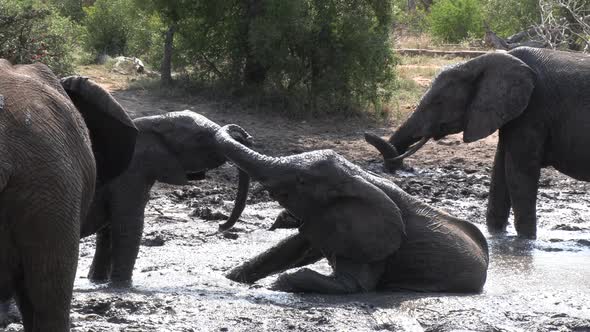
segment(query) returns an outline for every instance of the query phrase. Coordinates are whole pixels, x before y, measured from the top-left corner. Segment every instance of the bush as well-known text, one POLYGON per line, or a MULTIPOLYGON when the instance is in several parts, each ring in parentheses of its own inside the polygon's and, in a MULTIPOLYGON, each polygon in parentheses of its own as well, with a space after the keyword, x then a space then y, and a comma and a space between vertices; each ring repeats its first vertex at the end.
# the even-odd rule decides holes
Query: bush
POLYGON ((503 37, 507 37, 511 35, 524 30, 540 20, 540 9, 539 11, 538 0, 485 0, 483 7, 484 20, 489 24, 492 31, 503 37))
POLYGON ((481 6, 479 0, 436 0, 431 8, 430 21, 430 27, 433 37, 438 38, 446 42, 457 43, 470 36, 483 36, 483 22, 481 10, 481 6))
POLYGON ((69 19, 61 16, 56 10, 38 1, 18 2, 6 0, 0 0, 0 57, 5 58, 16 64, 24 64, 36 62, 42 62, 48 65, 57 75, 65 75, 73 72, 74 55, 78 44, 80 27, 69 19))
POLYGON ((301 0, 284 1, 280 0, 260 0, 261 9, 257 13, 253 13, 228 1, 219 1, 201 17, 193 17, 180 25, 177 52, 182 59, 175 58, 177 66, 180 62, 192 65, 191 71, 198 79, 213 82, 224 82, 232 85, 234 89, 266 95, 280 101, 280 105, 298 111, 324 112, 350 111, 372 106, 377 109, 391 97, 395 80, 394 69, 396 62, 391 49, 390 30, 392 23, 391 1, 344 1, 333 0, 323 1, 301 0))
POLYGON ((111 56, 125 54, 127 50, 127 45, 129 37, 134 26, 134 20, 135 10, 129 0, 97 0, 93 6, 84 8, 86 16, 83 22, 85 29, 85 45, 88 50, 98 55, 103 54, 107 54, 111 56))
POLYGON ((162 58, 163 38, 163 25, 157 13, 148 13, 140 10, 133 0, 97 0, 93 5, 84 9, 86 16, 83 22, 85 29, 85 49, 95 56, 106 54, 112 56, 124 55, 138 57, 147 64, 158 67, 162 58))

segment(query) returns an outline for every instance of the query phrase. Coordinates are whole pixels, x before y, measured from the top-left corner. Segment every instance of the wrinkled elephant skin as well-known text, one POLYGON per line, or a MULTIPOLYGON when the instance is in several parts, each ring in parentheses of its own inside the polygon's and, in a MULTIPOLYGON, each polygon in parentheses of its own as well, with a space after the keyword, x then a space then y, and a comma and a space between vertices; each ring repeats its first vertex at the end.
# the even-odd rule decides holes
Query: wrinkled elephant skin
POLYGON ((226 157, 260 183, 285 210, 279 216, 278 224, 300 224, 298 233, 284 240, 279 244, 231 271, 227 277, 233 280, 250 283, 269 275, 312 263, 325 257, 333 268, 332 276, 326 276, 308 269, 282 274, 275 285, 277 289, 296 292, 343 293, 404 289, 422 291, 459 292, 479 292, 485 283, 488 265, 488 250, 487 243, 481 232, 472 224, 431 207, 406 193, 390 181, 362 169, 331 150, 315 151, 283 157, 271 157, 260 154, 234 140, 231 135, 233 128, 223 127, 216 135, 217 144, 226 157))
MULTIPOLYGON (((82 237, 97 233, 96 250, 88 278, 98 283, 110 281, 114 286, 127 286, 131 284, 133 269, 138 255, 144 224, 144 210, 149 199, 149 192, 156 181, 176 185, 188 184, 189 179, 196 180, 202 179, 207 171, 219 167, 228 160, 217 149, 214 143, 214 136, 220 126, 198 113, 186 110, 159 115, 136 118, 134 122, 139 130, 135 151, 129 167, 124 173, 102 189, 96 196, 88 217, 82 228, 82 237)), ((228 228, 237 221, 245 207, 249 182, 249 178, 246 173, 240 172, 239 187, 233 212, 227 222, 228 228)), ((248 144, 248 137, 237 137, 237 139, 248 144)))
POLYGON ((502 233, 506 231, 510 209, 514 212, 515 229, 520 237, 535 239, 537 218, 536 206, 540 168, 550 166, 576 179, 590 181, 590 151, 587 147, 590 137, 588 126, 590 117, 590 56, 578 53, 520 47, 508 52, 487 54, 444 70, 434 81, 411 116, 400 126, 387 142, 369 134, 366 139, 382 153, 389 169, 393 171, 395 157, 409 149, 411 145, 422 139, 438 139, 447 135, 463 132, 463 140, 468 143, 484 138, 499 129, 499 137, 490 186, 486 220, 489 232, 502 233))
POLYGON ((118 175, 127 167, 133 151, 137 131, 121 106, 104 90, 86 78, 74 76, 60 80, 43 64, 12 66, 8 61, 0 60, 0 192, 0 303, 6 303, 11 297, 15 298, 22 316, 25 331, 69 331, 69 310, 77 264, 81 220, 85 218, 96 189, 118 175))

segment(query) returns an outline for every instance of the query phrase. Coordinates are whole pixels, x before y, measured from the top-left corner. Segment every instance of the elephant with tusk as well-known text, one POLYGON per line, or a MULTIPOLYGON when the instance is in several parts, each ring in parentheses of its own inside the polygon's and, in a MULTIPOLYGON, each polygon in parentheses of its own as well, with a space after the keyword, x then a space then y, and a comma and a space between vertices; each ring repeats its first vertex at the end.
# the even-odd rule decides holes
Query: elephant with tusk
POLYGON ((248 136, 239 126, 229 125, 217 131, 215 142, 220 152, 269 191, 270 196, 286 209, 277 218, 276 227, 298 227, 298 232, 228 273, 227 278, 235 281, 250 283, 264 277, 326 258, 333 269, 333 275, 326 276, 305 268, 292 273, 281 274, 274 287, 283 291, 329 293, 351 293, 385 289, 390 290, 402 289, 422 291, 461 292, 479 292, 486 281, 488 262, 488 249, 486 240, 478 228, 471 224, 432 207, 409 195, 392 182, 362 169, 331 150, 322 150, 282 157, 270 157, 256 152, 234 139, 237 133, 248 136))
POLYGON ((386 141, 372 134, 366 134, 366 140, 380 151, 385 160, 385 167, 392 172, 399 166, 401 159, 416 151, 430 138, 437 140, 445 136, 462 132, 464 142, 468 143, 487 137, 499 129, 499 137, 491 180, 486 219, 488 230, 493 233, 502 233, 506 231, 511 207, 514 213, 514 224, 519 237, 536 238, 536 201, 541 168, 552 166, 560 172, 580 180, 590 181, 590 151, 587 147, 590 137, 590 56, 578 53, 522 47, 507 52, 486 54, 446 69, 437 76, 413 113, 386 141))

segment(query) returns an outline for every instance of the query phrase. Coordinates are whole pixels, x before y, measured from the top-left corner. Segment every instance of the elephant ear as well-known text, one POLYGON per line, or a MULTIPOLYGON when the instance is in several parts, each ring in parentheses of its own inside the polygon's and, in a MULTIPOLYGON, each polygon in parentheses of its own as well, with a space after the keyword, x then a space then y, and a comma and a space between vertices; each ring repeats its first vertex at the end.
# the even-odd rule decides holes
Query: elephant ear
POLYGON ((126 170, 133 156, 138 131, 122 106, 104 89, 86 77, 76 76, 69 76, 60 80, 62 86, 82 116, 89 131, 97 167, 97 182, 104 183, 118 176, 126 170))
POLYGON ((521 60, 507 53, 493 53, 479 57, 465 64, 468 72, 477 73, 475 95, 466 113, 466 124, 463 136, 463 141, 469 143, 488 136, 508 122, 519 116, 527 107, 532 93, 534 89, 535 77, 533 70, 521 60))
POLYGON ((192 146, 189 137, 186 135, 192 131, 184 127, 193 122, 192 120, 183 118, 181 112, 172 112, 162 115, 149 116, 135 119, 135 123, 142 132, 152 134, 157 142, 156 144, 152 144, 149 148, 152 155, 157 155, 160 161, 157 168, 156 179, 161 182, 176 185, 184 185, 188 183, 188 179, 187 172, 182 164, 179 147, 184 146, 192 146))
POLYGON ((400 211, 397 205, 380 189, 359 176, 355 176, 345 183, 330 191, 328 203, 319 214, 315 215, 312 220, 303 224, 300 229, 301 233, 308 238, 314 247, 320 248, 325 255, 329 257, 334 256, 347 258, 357 262, 373 262, 382 260, 397 251, 400 246, 405 235, 405 225, 400 211))

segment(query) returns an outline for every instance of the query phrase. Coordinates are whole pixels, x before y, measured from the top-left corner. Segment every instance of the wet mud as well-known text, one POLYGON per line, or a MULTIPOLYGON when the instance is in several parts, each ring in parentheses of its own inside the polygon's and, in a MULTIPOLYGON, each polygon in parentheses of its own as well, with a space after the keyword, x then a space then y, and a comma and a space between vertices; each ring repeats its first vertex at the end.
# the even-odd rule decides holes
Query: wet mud
MULTIPOLYGON (((274 244, 294 231, 281 229, 268 232, 280 208, 256 182, 251 185, 247 208, 234 229, 224 235, 214 234, 218 226, 230 214, 237 187, 237 171, 229 164, 207 173, 205 179, 180 187, 156 184, 147 207, 144 235, 134 273, 133 288, 123 289, 90 283, 86 277, 94 251, 94 236, 82 240, 72 308, 72 332, 119 331, 555 331, 590 331, 590 205, 589 184, 573 180, 551 169, 543 170, 538 198, 539 231, 537 241, 517 240, 512 223, 506 236, 492 237, 485 232, 485 213, 495 141, 495 137, 473 144, 459 144, 460 136, 429 143, 407 163, 412 167, 395 175, 384 174, 378 155, 362 141, 362 125, 352 124, 348 132, 325 123, 303 125, 272 117, 240 114, 234 115, 203 106, 203 113, 219 123, 237 122, 244 125, 255 136, 257 149, 277 155, 330 147, 371 171, 390 178, 406 191, 447 212, 473 222, 486 234, 490 248, 490 265, 487 282, 481 294, 464 295, 432 293, 387 292, 340 296, 291 294, 267 290, 277 276, 268 277, 253 285, 235 283, 223 277, 227 271, 274 244), (277 139, 277 127, 289 138, 277 139)), ((126 92, 121 95, 124 104, 133 111, 145 112, 148 104, 155 112, 188 108, 180 103, 172 105, 156 100, 139 105, 135 102, 140 96, 126 92)), ((331 270, 324 260, 311 267, 326 274, 331 270)), ((13 322, 5 331, 21 331, 22 325, 13 322)), ((384 136, 392 128, 374 128, 384 136)))

